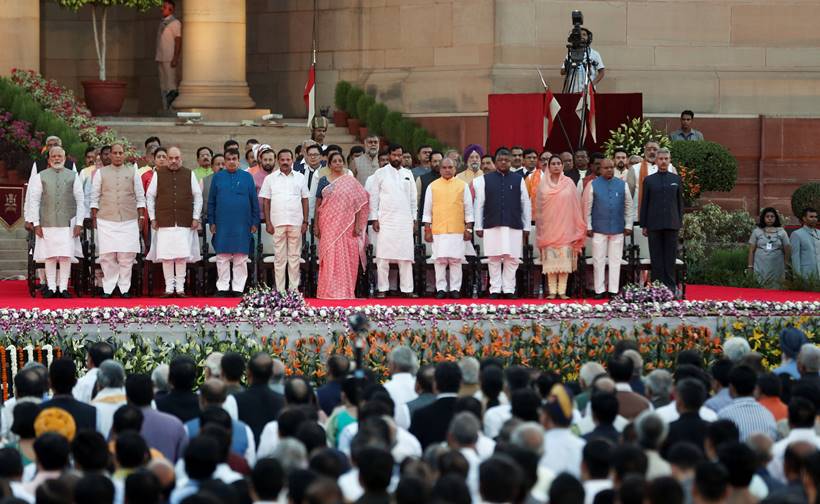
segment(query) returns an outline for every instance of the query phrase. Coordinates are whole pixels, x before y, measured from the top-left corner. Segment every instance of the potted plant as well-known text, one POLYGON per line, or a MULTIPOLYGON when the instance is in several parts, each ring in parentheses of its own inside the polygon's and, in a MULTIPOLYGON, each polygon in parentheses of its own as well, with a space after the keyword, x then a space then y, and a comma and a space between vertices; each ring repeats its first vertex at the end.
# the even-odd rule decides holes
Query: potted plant
POLYGON ((353 87, 348 93, 346 99, 346 105, 345 109, 349 116, 347 123, 349 133, 355 137, 359 134, 359 128, 361 124, 361 118, 358 117, 357 106, 359 98, 364 95, 364 91, 357 87, 353 87))
POLYGON ((82 81, 86 104, 94 116, 118 114, 125 99, 126 81, 108 80, 106 74, 106 61, 107 41, 106 37, 107 25, 107 16, 109 7, 119 5, 144 11, 150 8, 162 5, 162 0, 54 0, 59 6, 76 10, 89 4, 91 8, 94 39, 99 71, 99 79, 82 81), (102 18, 98 24, 98 17, 102 18))
POLYGON ((368 136, 368 114, 370 109, 375 104, 375 100, 371 95, 364 94, 357 100, 357 116, 360 120, 360 125, 358 134, 361 141, 368 136))
POLYGON ((347 96, 352 87, 349 82, 342 80, 337 83, 335 89, 334 98, 335 110, 333 115, 334 125, 337 127, 343 127, 347 126, 347 121, 350 115, 345 111, 347 96))

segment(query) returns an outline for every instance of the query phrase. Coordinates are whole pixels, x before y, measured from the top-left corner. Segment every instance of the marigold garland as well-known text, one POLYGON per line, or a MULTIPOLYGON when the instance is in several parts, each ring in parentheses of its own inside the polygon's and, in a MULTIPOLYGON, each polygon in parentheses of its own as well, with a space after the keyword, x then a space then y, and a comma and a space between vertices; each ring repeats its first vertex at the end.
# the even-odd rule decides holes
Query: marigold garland
POLYGON ((3 402, 5 403, 8 399, 8 382, 7 361, 7 357, 6 350, 4 347, 0 352, 0 383, 2 386, 3 402))

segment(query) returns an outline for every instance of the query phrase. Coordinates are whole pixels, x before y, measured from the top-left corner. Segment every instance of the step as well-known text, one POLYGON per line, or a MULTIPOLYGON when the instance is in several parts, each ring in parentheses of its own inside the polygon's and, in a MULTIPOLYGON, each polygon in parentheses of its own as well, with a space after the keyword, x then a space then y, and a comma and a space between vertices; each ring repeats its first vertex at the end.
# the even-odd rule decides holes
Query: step
POLYGON ((26 280, 26 273, 27 273, 25 269, 21 270, 10 270, 0 269, 0 280, 26 280))

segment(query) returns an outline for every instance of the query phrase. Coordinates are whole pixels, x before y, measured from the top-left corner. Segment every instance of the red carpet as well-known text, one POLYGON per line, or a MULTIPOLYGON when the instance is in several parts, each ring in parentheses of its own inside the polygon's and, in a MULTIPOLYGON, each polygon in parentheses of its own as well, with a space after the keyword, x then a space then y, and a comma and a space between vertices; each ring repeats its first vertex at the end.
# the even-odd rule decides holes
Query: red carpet
MULTIPOLYGON (((33 308, 48 309, 66 309, 96 307, 117 307, 174 305, 186 307, 195 306, 210 306, 227 307, 236 306, 239 302, 239 298, 193 298, 177 299, 143 298, 125 300, 117 298, 105 300, 96 298, 49 299, 33 298, 29 296, 25 281, 0 281, 0 308, 29 309, 33 308)), ((736 300, 781 302, 790 301, 820 301, 820 293, 755 289, 732 288, 697 285, 689 285, 687 289, 687 299, 701 301, 705 300, 728 301, 736 300)), ((448 300, 438 300, 431 298, 412 299, 394 298, 385 299, 367 299, 332 301, 309 299, 308 304, 314 307, 335 306, 366 306, 370 305, 405 306, 420 304, 435 305, 487 303, 493 304, 566 303, 577 302, 602 303, 591 299, 563 301, 549 301, 534 299, 504 300, 474 299, 448 300)))

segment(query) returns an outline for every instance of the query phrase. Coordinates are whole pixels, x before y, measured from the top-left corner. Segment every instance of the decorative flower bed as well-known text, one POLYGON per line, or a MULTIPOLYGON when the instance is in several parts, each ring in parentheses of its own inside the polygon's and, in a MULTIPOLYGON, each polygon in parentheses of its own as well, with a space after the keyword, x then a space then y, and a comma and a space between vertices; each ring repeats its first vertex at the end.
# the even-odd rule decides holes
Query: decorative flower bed
POLYGON ((48 80, 33 70, 13 69, 11 77, 12 82, 27 91, 30 96, 46 110, 64 120, 66 124, 77 130, 81 139, 89 145, 99 147, 117 142, 124 143, 127 160, 133 160, 137 158, 137 153, 134 147, 124 138, 120 138, 113 129, 98 124, 82 101, 77 99, 72 91, 61 86, 54 80, 48 80))

